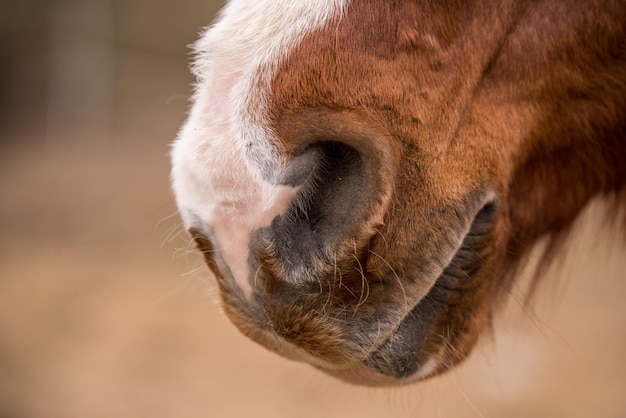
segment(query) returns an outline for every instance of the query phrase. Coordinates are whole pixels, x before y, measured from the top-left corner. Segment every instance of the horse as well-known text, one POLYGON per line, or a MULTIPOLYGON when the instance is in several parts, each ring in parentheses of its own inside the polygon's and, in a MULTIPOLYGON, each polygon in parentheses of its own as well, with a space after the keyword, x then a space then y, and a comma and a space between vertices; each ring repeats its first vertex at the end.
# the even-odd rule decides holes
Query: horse
POLYGON ((304 362, 348 382, 372 386, 406 384, 443 373, 466 359, 481 336, 490 329, 532 247, 543 241, 543 253, 530 293, 563 243, 580 212, 594 199, 606 199, 620 234, 626 225, 626 104, 626 6, 621 0, 462 0, 258 0, 254 2, 231 0, 194 46, 196 83, 189 115, 172 146, 172 188, 184 224, 216 278, 225 315, 250 339, 287 358, 304 362))

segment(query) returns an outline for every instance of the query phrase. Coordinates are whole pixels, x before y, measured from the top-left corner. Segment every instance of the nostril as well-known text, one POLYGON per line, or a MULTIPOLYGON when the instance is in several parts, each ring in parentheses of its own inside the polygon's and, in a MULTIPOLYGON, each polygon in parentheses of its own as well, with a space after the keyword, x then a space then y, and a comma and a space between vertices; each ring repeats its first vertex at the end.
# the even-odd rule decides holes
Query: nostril
POLYGON ((317 283, 320 278, 355 262, 355 254, 360 254, 383 221, 391 197, 398 161, 396 149, 382 139, 388 134, 376 125, 371 125, 359 115, 347 111, 333 112, 326 109, 287 115, 276 128, 278 137, 294 139, 284 148, 290 157, 283 173, 278 179, 280 183, 300 187, 287 210, 274 218, 270 226, 257 231, 251 242, 252 252, 257 257, 252 262, 259 271, 258 281, 280 279, 292 282, 313 281, 317 283))
POLYGON ((311 259, 316 258, 328 259, 324 249, 331 247, 358 222, 357 210, 370 195, 368 177, 362 156, 356 149, 337 141, 324 141, 312 144, 293 160, 293 166, 289 166, 287 180, 301 182, 301 189, 291 205, 287 213, 276 218, 270 228, 271 240, 280 251, 282 257, 291 263, 296 262, 302 263, 308 267, 311 259))
POLYGON ((332 141, 316 143, 310 147, 318 158, 315 168, 311 173, 301 192, 296 199, 293 213, 296 222, 309 226, 311 231, 327 235, 338 229, 346 220, 352 207, 358 202, 359 193, 365 186, 362 160, 358 152, 347 145, 332 141))

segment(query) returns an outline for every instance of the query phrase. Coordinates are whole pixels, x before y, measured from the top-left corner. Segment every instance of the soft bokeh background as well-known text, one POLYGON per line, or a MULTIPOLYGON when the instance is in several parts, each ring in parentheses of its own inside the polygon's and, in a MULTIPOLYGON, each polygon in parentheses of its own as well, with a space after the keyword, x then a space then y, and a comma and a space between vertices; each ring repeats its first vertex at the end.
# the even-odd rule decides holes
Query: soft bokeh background
POLYGON ((592 210, 585 218, 559 277, 549 277, 532 311, 521 304, 523 288, 515 288, 511 303, 498 321, 494 338, 485 340, 467 364, 444 377, 403 389, 374 389, 353 387, 326 377, 309 367, 284 360, 241 337, 220 312, 213 282, 180 226, 168 185, 168 146, 186 115, 191 79, 187 71, 189 45, 218 9, 220 3, 206 0, 4 0, 0 4, 0 418, 63 417, 420 417, 626 417, 626 263, 623 250, 610 248, 592 210))

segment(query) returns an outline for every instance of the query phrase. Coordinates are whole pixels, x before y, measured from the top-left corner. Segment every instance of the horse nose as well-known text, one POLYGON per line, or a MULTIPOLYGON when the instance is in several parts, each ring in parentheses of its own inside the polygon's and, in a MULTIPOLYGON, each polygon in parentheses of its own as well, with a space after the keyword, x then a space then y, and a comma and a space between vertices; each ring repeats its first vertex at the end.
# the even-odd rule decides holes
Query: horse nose
POLYGON ((272 256, 283 267, 279 279, 295 282, 308 279, 316 280, 320 270, 342 258, 347 257, 354 261, 351 255, 359 252, 381 224, 390 198, 395 176, 395 157, 392 147, 386 139, 384 133, 365 123, 357 116, 344 113, 338 114, 328 113, 299 114, 284 122, 277 130, 279 137, 298 138, 292 142, 291 157, 280 177, 280 183, 300 188, 286 213, 277 216, 269 227, 260 230, 255 240, 258 244, 257 252, 263 254, 265 249, 272 248, 272 256))

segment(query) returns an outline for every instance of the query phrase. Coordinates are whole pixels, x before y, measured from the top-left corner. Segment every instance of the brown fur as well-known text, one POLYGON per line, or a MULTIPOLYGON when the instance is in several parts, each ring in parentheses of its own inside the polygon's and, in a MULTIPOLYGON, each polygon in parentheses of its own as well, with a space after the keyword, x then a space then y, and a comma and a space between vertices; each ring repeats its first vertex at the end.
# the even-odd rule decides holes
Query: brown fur
POLYGON ((278 134, 288 160, 319 140, 349 141, 371 169, 359 204, 338 239, 332 241, 333 260, 324 259, 324 251, 311 255, 308 284, 284 284, 286 264, 270 240, 255 249, 262 272, 259 281, 263 309, 248 316, 242 302, 226 297, 229 313, 245 332, 259 342, 272 346, 257 328, 271 328, 279 337, 314 357, 340 367, 365 361, 391 337, 403 317, 420 301, 436 304, 417 356, 421 365, 431 356, 440 359, 439 373, 467 357, 482 331, 489 326, 495 308, 507 294, 520 264, 538 239, 548 238, 543 267, 551 260, 580 211, 596 196, 613 197, 615 206, 626 206, 626 6, 620 1, 408 1, 355 0, 345 18, 309 35, 290 53, 273 82, 269 124, 278 134), (489 191, 496 195, 493 226, 481 236, 480 265, 473 266, 471 277, 450 289, 436 288, 433 274, 446 266, 456 241, 462 237, 489 191), (253 327, 258 315, 265 319, 253 327))

